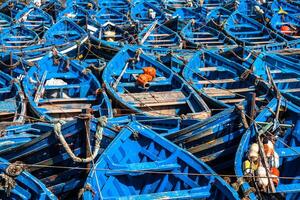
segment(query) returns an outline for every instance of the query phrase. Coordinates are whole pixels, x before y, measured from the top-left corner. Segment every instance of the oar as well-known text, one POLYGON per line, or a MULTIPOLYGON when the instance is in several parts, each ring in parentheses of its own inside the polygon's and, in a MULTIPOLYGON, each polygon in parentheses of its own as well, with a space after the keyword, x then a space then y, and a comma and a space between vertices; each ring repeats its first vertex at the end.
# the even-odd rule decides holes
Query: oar
MULTIPOLYGON (((271 122, 265 126, 264 125, 260 131, 258 131, 258 136, 257 136, 259 148, 260 154, 262 158, 262 163, 265 168, 267 173, 266 173, 268 180, 269 184, 269 188, 271 192, 271 193, 275 193, 275 187, 273 182, 270 177, 269 170, 269 164, 266 157, 264 150, 263 144, 260 137, 261 137, 261 135, 268 131, 273 125, 273 123, 271 122)), ((256 123, 254 123, 256 129, 257 131, 257 128, 256 123)))
POLYGON ((129 62, 127 61, 125 66, 119 76, 116 80, 117 81, 113 84, 112 88, 113 87, 115 91, 120 81, 127 69, 129 65, 129 62))
POLYGON ((43 74, 42 78, 39 84, 39 86, 36 92, 36 94, 34 100, 35 103, 39 103, 38 102, 43 92, 44 88, 44 84, 46 80, 47 75, 47 71, 46 70, 43 74))

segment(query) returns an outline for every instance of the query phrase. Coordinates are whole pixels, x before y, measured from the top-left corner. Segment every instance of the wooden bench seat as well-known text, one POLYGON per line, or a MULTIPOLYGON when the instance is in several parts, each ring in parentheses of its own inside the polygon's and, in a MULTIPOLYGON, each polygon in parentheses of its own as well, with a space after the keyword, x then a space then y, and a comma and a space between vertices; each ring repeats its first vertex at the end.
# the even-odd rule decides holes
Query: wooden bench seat
POLYGON ((135 104, 135 106, 140 107, 164 106, 178 105, 185 104, 186 104, 185 98, 186 98, 184 94, 180 91, 167 91, 165 92, 150 92, 123 94, 119 94, 124 101, 129 102, 135 104))

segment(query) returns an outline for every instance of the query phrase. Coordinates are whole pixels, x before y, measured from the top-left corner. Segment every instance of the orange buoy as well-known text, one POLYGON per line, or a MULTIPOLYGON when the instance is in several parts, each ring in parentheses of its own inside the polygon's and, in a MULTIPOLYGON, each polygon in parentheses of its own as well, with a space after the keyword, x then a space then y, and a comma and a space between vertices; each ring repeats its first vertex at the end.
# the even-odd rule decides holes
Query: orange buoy
POLYGON ((282 25, 280 29, 282 33, 286 34, 290 34, 291 32, 291 30, 289 26, 285 25, 283 25, 283 27, 282 25))
POLYGON ((278 178, 280 174, 280 171, 276 168, 272 167, 270 171, 272 175, 273 178, 272 179, 275 186, 278 186, 279 180, 279 178, 278 178))
POLYGON ((144 69, 143 67, 144 74, 146 74, 152 76, 152 78, 155 78, 156 76, 156 69, 153 67, 145 67, 144 69))
POLYGON ((137 79, 137 83, 143 87, 145 88, 149 88, 149 82, 153 80, 153 77, 151 75, 145 74, 140 74, 137 79))
POLYGON ((268 158, 274 155, 274 146, 272 142, 270 141, 267 142, 267 143, 263 145, 264 149, 264 151, 266 155, 268 158))

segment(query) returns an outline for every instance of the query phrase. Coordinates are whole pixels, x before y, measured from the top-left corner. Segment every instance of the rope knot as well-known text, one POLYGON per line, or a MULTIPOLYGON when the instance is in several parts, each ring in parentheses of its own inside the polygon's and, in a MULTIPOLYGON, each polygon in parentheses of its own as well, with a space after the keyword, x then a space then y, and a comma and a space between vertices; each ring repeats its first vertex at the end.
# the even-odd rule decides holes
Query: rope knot
POLYGON ((8 166, 5 170, 5 174, 0 174, 0 189, 4 190, 7 194, 7 197, 9 197, 12 189, 16 186, 16 183, 15 178, 22 173, 25 168, 24 165, 19 162, 16 162, 9 165, 8 166))
POLYGON ((106 116, 102 116, 97 119, 98 120, 98 124, 102 127, 105 127, 106 126, 108 121, 106 116))

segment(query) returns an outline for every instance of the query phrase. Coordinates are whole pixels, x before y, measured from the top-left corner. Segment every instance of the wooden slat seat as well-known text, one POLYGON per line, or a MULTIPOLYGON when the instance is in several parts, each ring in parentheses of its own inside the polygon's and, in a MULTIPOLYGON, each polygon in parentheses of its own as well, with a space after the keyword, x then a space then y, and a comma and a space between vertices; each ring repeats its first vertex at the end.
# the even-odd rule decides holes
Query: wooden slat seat
POLYGON ((300 92, 300 88, 292 88, 294 89, 289 89, 283 90, 283 92, 290 93, 295 93, 300 92))
POLYGON ((234 79, 219 79, 217 80, 203 80, 196 82, 199 84, 214 84, 229 83, 233 83, 238 81, 234 79))
POLYGON ((212 97, 220 97, 235 96, 235 93, 252 92, 256 91, 255 90, 255 88, 245 88, 231 89, 227 89, 211 88, 205 88, 202 90, 204 90, 206 94, 212 97))
POLYGON ((91 102, 96 101, 96 97, 92 97, 90 98, 58 98, 44 99, 40 99, 38 103, 39 105, 48 104, 59 103, 63 103, 80 102, 91 102))
POLYGON ((146 107, 158 106, 177 105, 186 104, 185 98, 186 98, 184 94, 180 91, 168 91, 164 92, 153 92, 137 93, 123 94, 119 94, 124 101, 129 102, 135 104, 135 106, 139 107, 143 107, 148 106, 146 107))
POLYGON ((273 81, 276 83, 288 83, 295 82, 299 82, 300 80, 299 78, 290 78, 288 79, 278 79, 273 81))
POLYGON ((206 43, 208 41, 217 41, 220 39, 213 37, 207 38, 201 37, 203 38, 191 38, 191 40, 198 41, 204 41, 206 43))
POLYGON ((49 104, 41 106, 39 106, 39 108, 43 108, 47 110, 47 111, 44 112, 48 114, 71 113, 81 113, 83 109, 86 109, 91 108, 91 104, 85 103, 70 103, 66 104, 49 104))

